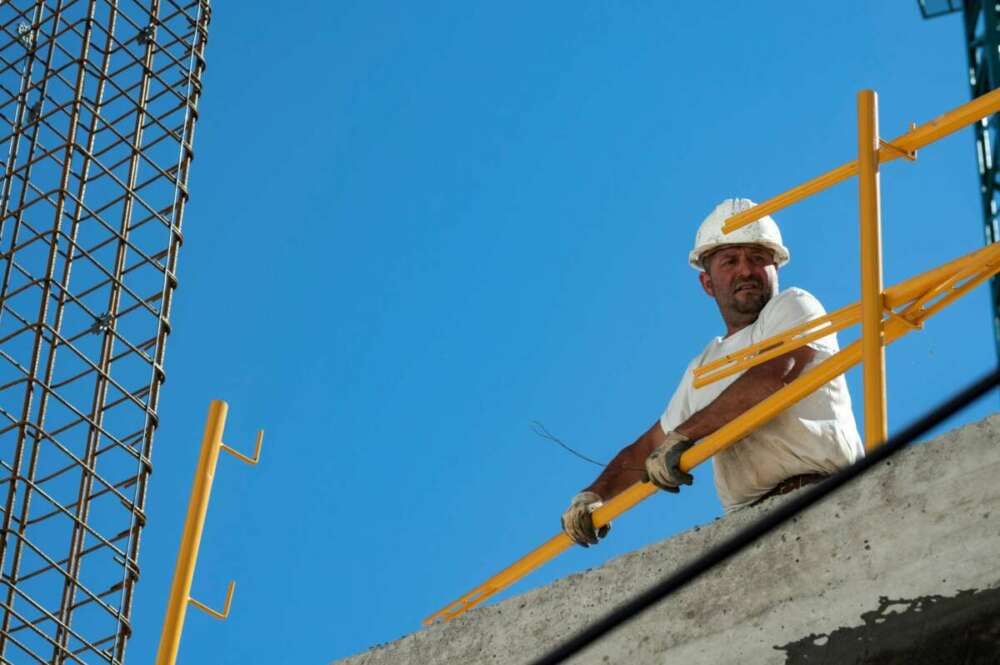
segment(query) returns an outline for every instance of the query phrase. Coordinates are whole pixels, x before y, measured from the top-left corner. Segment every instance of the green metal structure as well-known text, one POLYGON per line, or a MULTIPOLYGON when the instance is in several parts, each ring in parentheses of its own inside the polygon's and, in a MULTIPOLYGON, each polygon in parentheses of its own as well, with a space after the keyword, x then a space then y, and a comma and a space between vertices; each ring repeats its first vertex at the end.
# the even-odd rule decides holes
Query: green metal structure
MULTIPOLYGON (((1000 87, 1000 3, 980 0, 917 0, 920 10, 925 20, 959 12, 962 16, 968 66, 968 77, 972 99, 1000 87)), ((985 241, 988 245, 1000 239, 1000 175, 997 164, 1000 153, 1000 113, 983 119, 974 125, 985 241)), ((990 283, 994 336, 998 359, 1000 359, 1000 279, 994 277, 990 283)))

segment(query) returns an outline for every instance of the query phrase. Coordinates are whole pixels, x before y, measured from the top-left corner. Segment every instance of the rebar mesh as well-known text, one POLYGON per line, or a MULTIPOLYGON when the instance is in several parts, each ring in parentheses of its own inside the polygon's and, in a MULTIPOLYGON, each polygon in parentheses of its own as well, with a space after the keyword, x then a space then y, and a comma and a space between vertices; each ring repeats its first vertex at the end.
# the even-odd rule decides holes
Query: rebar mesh
POLYGON ((172 1, 52 0, 0 2, 0 155, 5 160, 0 192, 0 550, 0 663, 120 663, 124 660, 145 504, 150 457, 176 271, 209 18, 209 0, 172 1))

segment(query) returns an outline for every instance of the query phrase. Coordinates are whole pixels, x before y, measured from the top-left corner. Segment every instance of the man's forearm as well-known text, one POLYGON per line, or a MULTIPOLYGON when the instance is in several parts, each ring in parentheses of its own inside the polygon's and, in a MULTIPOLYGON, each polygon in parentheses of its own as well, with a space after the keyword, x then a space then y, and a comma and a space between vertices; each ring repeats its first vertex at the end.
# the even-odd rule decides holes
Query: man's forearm
POLYGON ((641 481, 645 468, 645 460, 654 449, 664 440, 665 436, 658 421, 633 443, 620 451, 593 483, 584 490, 595 492, 605 500, 612 498, 634 484, 641 481))
MULTIPOLYGON (((785 373, 774 371, 773 366, 756 372, 750 370, 728 387, 709 405, 689 418, 674 430, 692 440, 703 438, 764 399, 784 385, 785 373)), ((647 457, 667 438, 658 421, 632 444, 622 449, 593 483, 583 491, 593 491, 607 501, 642 479, 647 457)))
MULTIPOLYGON (((810 347, 805 346, 761 364, 747 371, 729 386, 710 404, 676 427, 675 431, 693 441, 707 436, 763 400, 797 377, 816 354, 810 347)), ((655 449, 667 440, 667 435, 657 421, 633 443, 620 451, 593 483, 584 490, 594 492, 606 501, 641 480, 644 474, 646 460, 655 449)))

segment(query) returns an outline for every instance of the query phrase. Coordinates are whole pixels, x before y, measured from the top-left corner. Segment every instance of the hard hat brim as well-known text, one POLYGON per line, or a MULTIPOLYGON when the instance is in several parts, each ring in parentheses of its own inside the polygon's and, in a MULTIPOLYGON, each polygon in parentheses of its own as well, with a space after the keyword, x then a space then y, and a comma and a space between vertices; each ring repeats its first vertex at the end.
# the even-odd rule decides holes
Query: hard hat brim
POLYGON ((780 268, 789 263, 790 259, 790 253, 788 249, 782 245, 772 242, 763 240, 752 242, 740 242, 736 243, 726 242, 711 243, 698 247, 696 251, 692 250, 689 254, 689 263, 691 267, 701 272, 705 271, 701 260, 703 256, 725 246, 734 245, 745 245, 750 244, 763 246, 769 249, 772 253, 774 257, 776 266, 780 268))

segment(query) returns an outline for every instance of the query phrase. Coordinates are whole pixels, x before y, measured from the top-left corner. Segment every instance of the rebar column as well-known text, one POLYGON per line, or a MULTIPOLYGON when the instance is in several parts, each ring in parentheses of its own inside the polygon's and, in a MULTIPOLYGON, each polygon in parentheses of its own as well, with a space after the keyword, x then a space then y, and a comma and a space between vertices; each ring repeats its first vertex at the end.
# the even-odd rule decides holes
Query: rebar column
POLYGON ((0 3, 0 323, 0 663, 122 663, 131 629, 130 619, 154 434, 179 251, 210 14, 209 0, 152 0, 124 3, 113 0, 20 0, 0 3))

